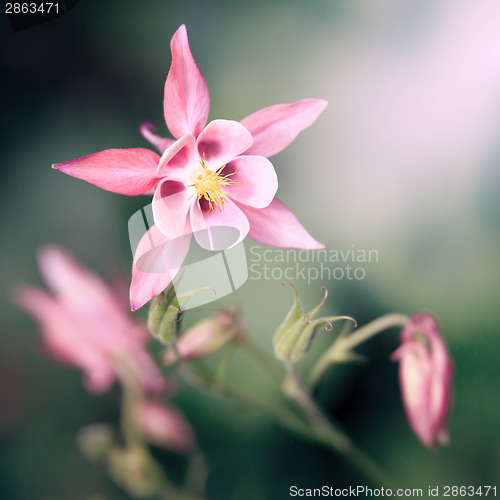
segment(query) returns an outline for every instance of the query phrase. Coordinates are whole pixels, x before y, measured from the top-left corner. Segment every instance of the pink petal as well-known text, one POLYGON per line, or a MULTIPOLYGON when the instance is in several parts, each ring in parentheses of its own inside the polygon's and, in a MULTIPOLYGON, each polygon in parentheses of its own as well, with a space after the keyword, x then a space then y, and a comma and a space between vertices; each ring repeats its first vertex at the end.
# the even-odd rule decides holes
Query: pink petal
POLYGON ((250 227, 247 219, 245 215, 238 206, 229 199, 221 212, 216 208, 210 213, 202 206, 203 210, 199 207, 197 203, 192 204, 190 212, 191 227, 197 241, 200 246, 205 249, 215 251, 225 250, 235 245, 244 239, 248 233, 250 227), (212 234, 209 229, 214 226, 230 227, 238 230, 239 236, 228 244, 224 238, 212 238, 212 234))
POLYGON ((239 156, 229 163, 222 172, 223 176, 232 172, 236 172, 228 178, 239 183, 223 188, 225 192, 237 201, 256 208, 262 208, 268 206, 272 201, 276 193, 278 186, 278 181, 276 173, 272 164, 268 159, 258 156, 239 156))
POLYGON ((241 122, 250 132, 254 139, 253 144, 245 154, 269 157, 281 151, 289 145, 301 131, 312 125, 327 106, 327 101, 316 99, 303 99, 294 103, 288 104, 280 104, 271 106, 258 111, 244 118, 241 122))
POLYGON ((154 297, 161 293, 166 288, 177 273, 189 251, 190 233, 170 241, 156 226, 152 226, 139 242, 134 258, 132 270, 132 280, 130 288, 130 301, 132 310, 137 310, 154 297))
POLYGON ((141 385, 148 394, 158 394, 164 391, 167 386, 166 381, 158 367, 149 353, 144 347, 132 350, 128 353, 134 366, 137 376, 140 381, 141 385))
MULTIPOLYGON (((217 344, 217 332, 212 328, 205 324, 202 329, 196 326, 184 332, 177 342, 176 347, 181 358, 186 359, 194 359, 203 357, 215 351, 217 349, 212 349, 212 344, 216 344, 216 348, 220 347, 217 344)), ((167 351, 165 356, 167 359, 169 354, 175 354, 171 351, 167 351)))
POLYGON ((214 120, 208 124, 198 138, 198 149, 200 157, 207 161, 207 166, 213 170, 217 169, 245 151, 250 147, 253 141, 252 136, 244 126, 237 122, 232 120, 214 120))
POLYGON ((102 394, 110 389, 116 377, 115 373, 111 366, 104 360, 102 364, 96 365, 95 363, 86 368, 82 368, 85 374, 84 384, 86 389, 93 394, 102 394))
POLYGON ((139 129, 144 138, 154 146, 158 149, 161 154, 170 146, 175 142, 170 139, 162 137, 154 133, 158 129, 154 124, 149 122, 146 122, 141 124, 139 129))
POLYGON ((13 297, 15 304, 23 309, 28 313, 39 323, 44 342, 50 354, 56 359, 63 362, 75 365, 75 360, 78 359, 78 351, 75 345, 74 339, 71 333, 71 323, 68 335, 68 311, 57 300, 48 293, 35 287, 27 285, 21 285, 16 288, 13 297))
POLYGON ((131 149, 109 149, 77 159, 63 163, 53 165, 53 168, 72 176, 86 181, 111 192, 128 195, 137 195, 145 193, 155 187, 158 181, 156 172, 159 156, 154 152, 140 148, 131 149))
POLYGON ((324 245, 313 238, 306 230, 291 211, 281 202, 276 197, 270 204, 270 205, 262 209, 258 209, 245 205, 238 204, 248 218, 250 225, 249 237, 263 244, 276 247, 282 247, 306 249, 317 249, 324 248, 324 245))
POLYGON ((38 256, 40 271, 45 281, 62 302, 74 310, 87 311, 92 314, 108 313, 111 309, 120 316, 121 309, 119 302, 106 285, 98 276, 77 262, 69 252, 62 248, 55 245, 47 245, 39 252, 38 256))
POLYGON ((401 388, 404 406, 410 425, 415 433, 426 447, 432 447, 434 443, 434 433, 433 422, 429 410, 429 406, 431 395, 432 366, 426 349, 421 345, 414 343, 407 351, 403 353, 400 361, 399 374, 401 388))
POLYGON ((152 207, 155 224, 164 235, 169 238, 175 238, 189 232, 188 215, 189 205, 190 207, 189 199, 191 192, 181 183, 167 180, 161 183, 156 190, 153 198, 152 207))
POLYGON ((195 139, 193 135, 187 134, 175 142, 168 148, 164 152, 158 165, 157 174, 158 177, 166 177, 172 180, 183 180, 183 174, 186 166, 197 161, 195 150, 195 139))
POLYGON ((38 321, 41 322, 50 316, 53 308, 55 307, 56 301, 51 295, 44 291, 29 285, 18 285, 13 292, 13 300, 16 305, 23 309, 31 315, 38 321))
POLYGON ((92 324, 87 324, 80 315, 74 313, 64 304, 50 296, 48 293, 31 286, 22 286, 15 290, 14 301, 36 319, 40 326, 45 345, 54 358, 65 363, 69 363, 82 369, 86 375, 85 384, 89 391, 96 393, 105 392, 112 384, 115 378, 114 370, 109 362, 101 352, 95 349, 89 336, 93 333, 92 324))
POLYGON ((454 374, 454 365, 448 352, 447 346, 439 334, 436 333, 436 336, 428 335, 430 341, 431 347, 432 364, 434 369, 431 390, 430 409, 430 413, 434 426, 434 433, 436 437, 441 444, 447 444, 447 420, 450 409, 452 403, 453 391, 452 383, 454 374))
POLYGON ((166 80, 164 94, 164 113, 167 126, 174 137, 178 139, 187 134, 198 136, 205 124, 208 116, 210 102, 208 89, 205 81, 193 58, 189 47, 186 29, 183 24, 176 32, 171 40, 172 64, 166 80))
POLYGON ((164 406, 154 402, 142 402, 136 407, 135 416, 139 427, 147 438, 156 444, 180 453, 187 453, 193 450, 195 446, 195 439, 193 430, 185 418, 180 413, 169 406, 164 406))

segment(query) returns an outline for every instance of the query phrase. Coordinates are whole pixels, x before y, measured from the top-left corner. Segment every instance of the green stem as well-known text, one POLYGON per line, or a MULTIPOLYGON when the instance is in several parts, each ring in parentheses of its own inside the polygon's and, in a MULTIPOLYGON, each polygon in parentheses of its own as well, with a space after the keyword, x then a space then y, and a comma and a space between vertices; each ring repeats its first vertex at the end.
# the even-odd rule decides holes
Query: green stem
POLYGON ((199 390, 214 397, 230 400, 240 405, 258 410, 280 423, 284 427, 301 434, 311 436, 311 432, 297 416, 288 410, 278 407, 231 389, 225 385, 218 384, 214 384, 210 378, 200 376, 188 367, 188 365, 180 354, 174 341, 170 345, 176 357, 176 361, 178 372, 187 383, 199 390))
POLYGON ((149 469, 155 471, 159 479, 158 491, 157 493, 160 498, 167 500, 205 500, 200 490, 200 495, 187 491, 183 491, 176 486, 166 475, 150 452, 142 434, 136 423, 134 413, 138 404, 144 399, 143 391, 140 383, 134 371, 129 365, 128 360, 124 359, 120 359, 115 363, 115 367, 122 386, 122 396, 121 427, 127 449, 131 450, 136 449, 140 451, 147 461, 149 469))
POLYGON ((122 403, 120 425, 127 448, 131 448, 136 447, 145 448, 144 440, 135 420, 134 413, 138 405, 144 399, 143 391, 139 380, 133 368, 131 367, 129 359, 124 357, 115 359, 114 367, 119 378, 122 392, 122 403))
MULTIPOLYGON (((384 472, 356 447, 345 433, 338 425, 326 417, 305 389, 293 363, 286 364, 287 375, 284 381, 284 391, 287 396, 294 401, 301 410, 305 418, 306 422, 287 409, 275 406, 241 393, 219 384, 215 385, 210 377, 203 377, 191 370, 180 356, 174 341, 171 346, 177 357, 177 365, 180 375, 191 385, 204 392, 216 397, 227 399, 247 407, 257 409, 266 414, 284 427, 306 438, 322 444, 364 473, 374 484, 387 486, 392 484, 392 480, 387 477, 384 472)), ((357 331, 355 335, 338 339, 351 348, 366 340, 383 329, 407 323, 409 319, 405 316, 395 314, 382 317, 357 331)), ((248 338, 247 342, 240 344, 274 377, 281 383, 283 377, 283 372, 274 359, 248 338)))
POLYGON ((390 328, 397 327, 403 327, 410 322, 410 318, 404 314, 394 313, 382 316, 355 331, 349 335, 342 335, 337 338, 333 344, 323 355, 317 362, 313 368, 309 380, 309 387, 314 388, 324 375, 330 366, 335 362, 342 359, 356 359, 351 352, 354 348, 378 334, 390 328))
POLYGON ((312 426, 317 437, 324 440, 326 434, 328 438, 327 440, 337 450, 342 453, 347 452, 351 446, 350 442, 346 435, 341 431, 326 417, 313 400, 309 394, 305 391, 295 366, 293 363, 287 363, 287 380, 285 384, 285 394, 287 395, 297 403, 312 426))
POLYGON ((224 387, 225 383, 226 376, 234 353, 235 347, 234 341, 225 346, 222 352, 221 358, 215 370, 213 382, 216 387, 220 388, 224 387))
POLYGON ((181 361, 178 366, 179 374, 192 386, 212 396, 230 400, 245 407, 256 409, 267 415, 284 427, 311 441, 322 444, 363 472, 376 484, 387 486, 392 483, 372 461, 356 448, 349 438, 328 419, 324 415, 314 402, 307 392, 303 388, 295 372, 293 378, 294 382, 298 384, 299 390, 295 391, 293 398, 306 416, 308 423, 304 423, 301 419, 291 412, 232 390, 226 387, 218 388, 189 368, 181 361))
POLYGON ((255 342, 250 337, 246 337, 240 344, 248 353, 251 356, 279 383, 281 383, 284 375, 282 366, 275 358, 270 355, 255 342))
POLYGON ((390 328, 397 327, 404 327, 410 322, 410 318, 406 315, 397 313, 387 314, 380 317, 357 330, 350 335, 342 339, 341 339, 344 348, 351 349, 355 347, 381 332, 390 328))
POLYGON ((284 427, 301 434, 306 434, 310 436, 311 434, 306 425, 296 415, 285 409, 278 407, 231 389, 226 386, 223 387, 215 386, 208 380, 199 375, 189 368, 186 364, 181 362, 178 366, 178 371, 185 381, 200 391, 215 397, 229 400, 245 407, 256 409, 280 423, 284 427))

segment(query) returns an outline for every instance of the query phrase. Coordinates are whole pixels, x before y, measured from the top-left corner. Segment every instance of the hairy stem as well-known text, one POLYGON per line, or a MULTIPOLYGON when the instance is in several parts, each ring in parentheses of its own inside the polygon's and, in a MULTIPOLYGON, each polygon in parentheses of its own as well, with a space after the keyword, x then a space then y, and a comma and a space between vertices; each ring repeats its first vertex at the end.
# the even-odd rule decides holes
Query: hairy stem
POLYGON ((214 385, 211 381, 201 376, 182 362, 178 366, 178 371, 185 381, 197 389, 211 396, 223 399, 229 400, 244 407, 253 408, 267 415, 279 423, 284 427, 295 432, 311 436, 311 433, 302 420, 293 413, 288 410, 268 403, 227 387, 227 386, 214 385))
POLYGON ((393 327, 404 327, 410 322, 410 318, 407 315, 397 313, 387 314, 380 317, 353 332, 352 334, 342 339, 341 338, 344 348, 352 349, 362 343, 379 333, 393 327))
POLYGON ((390 328, 397 327, 402 327, 409 323, 410 319, 407 315, 396 313, 382 316, 378 318, 348 335, 340 335, 331 346, 316 363, 311 372, 309 379, 309 387, 314 388, 322 378, 328 369, 332 364, 341 360, 346 360, 353 359, 352 352, 354 348, 378 334, 390 328))
POLYGON ((270 355, 255 342, 250 337, 246 337, 240 344, 248 353, 257 362, 279 383, 281 383, 283 379, 284 373, 282 365, 273 357, 270 355))

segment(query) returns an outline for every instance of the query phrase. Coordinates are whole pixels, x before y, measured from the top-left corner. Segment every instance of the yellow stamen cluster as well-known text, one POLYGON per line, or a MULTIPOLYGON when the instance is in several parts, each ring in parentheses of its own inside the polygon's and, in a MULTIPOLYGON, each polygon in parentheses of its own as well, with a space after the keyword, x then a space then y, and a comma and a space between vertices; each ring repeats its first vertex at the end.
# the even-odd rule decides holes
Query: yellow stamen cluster
MULTIPOLYGON (((198 194, 198 203, 202 197, 209 203, 209 213, 216 208, 222 213, 224 205, 227 201, 227 198, 233 197, 222 190, 226 187, 239 184, 241 182, 234 180, 228 178, 233 175, 238 171, 223 176, 222 172, 226 165, 224 165, 214 172, 207 168, 204 159, 200 159, 200 163, 201 167, 196 174, 194 183, 187 186, 194 187, 198 194)), ((195 194, 194 192, 189 199, 195 194)))

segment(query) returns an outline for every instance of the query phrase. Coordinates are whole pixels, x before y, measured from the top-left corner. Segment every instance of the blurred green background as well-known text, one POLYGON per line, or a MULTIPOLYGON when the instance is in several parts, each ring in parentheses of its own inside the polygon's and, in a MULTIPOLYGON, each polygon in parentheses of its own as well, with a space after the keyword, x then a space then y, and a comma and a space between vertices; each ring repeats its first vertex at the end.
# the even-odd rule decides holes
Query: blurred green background
MULTIPOLYGON (((424 309, 436 314, 457 366, 455 403, 450 422, 451 446, 428 453, 412 434, 404 416, 397 383, 397 366, 387 360, 398 343, 396 330, 378 337, 363 348, 368 361, 331 372, 317 393, 322 405, 337 416, 358 445, 405 486, 500 485, 500 346, 499 333, 500 264, 500 5, 496 0, 264 1, 183 0, 115 1, 81 0, 73 10, 52 22, 13 34, 4 15, 1 19, 2 108, 0 210, 1 299, 0 374, 0 499, 82 500, 126 498, 98 466, 85 462, 76 448, 75 433, 88 423, 117 420, 119 390, 96 398, 84 392, 79 371, 53 362, 42 355, 36 325, 11 304, 9 294, 16 282, 40 283, 34 253, 43 245, 53 241, 71 250, 83 263, 109 278, 130 272, 127 219, 149 200, 112 194, 52 170, 49 165, 112 147, 149 147, 137 131, 141 121, 154 121, 166 135, 163 117, 163 85, 170 63, 169 40, 180 24, 186 24, 192 53, 206 78, 211 95, 211 118, 239 119, 262 107, 307 97, 325 98, 330 104, 319 120, 273 160, 280 180, 279 195, 315 237, 331 249, 377 249, 379 260, 365 265, 365 280, 295 281, 307 309, 321 299, 320 285, 331 291, 323 312, 353 315, 361 324, 393 310, 409 314, 424 309)), ((218 500, 288 499, 289 486, 312 487, 366 484, 366 480, 327 451, 299 440, 257 413, 221 403, 182 386, 176 400, 194 426, 210 464, 209 497, 218 500)), ((210 306, 239 305, 254 339, 270 353, 272 336, 291 304, 291 291, 281 286, 281 279, 250 280, 235 294, 210 306)), ((234 362, 230 381, 262 397, 275 398, 267 377, 243 354, 234 362)), ((179 475, 184 461, 166 453, 160 455, 175 478, 179 475)), ((320 334, 311 356, 316 356, 329 344, 329 333, 320 334)), ((193 311, 187 320, 192 322, 211 312, 209 307, 193 311)))

